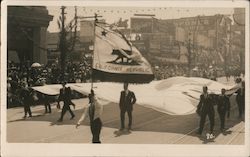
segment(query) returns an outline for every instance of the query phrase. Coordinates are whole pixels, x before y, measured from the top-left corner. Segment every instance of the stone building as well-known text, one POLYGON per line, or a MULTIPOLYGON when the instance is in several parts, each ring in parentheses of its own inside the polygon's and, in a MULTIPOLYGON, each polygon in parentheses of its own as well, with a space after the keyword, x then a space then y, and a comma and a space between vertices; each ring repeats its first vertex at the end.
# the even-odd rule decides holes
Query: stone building
POLYGON ((7 38, 8 60, 11 60, 15 62, 23 62, 30 61, 31 63, 36 62, 43 64, 47 64, 47 53, 46 34, 49 23, 53 18, 53 16, 49 15, 47 10, 45 6, 37 6, 33 7, 29 6, 9 6, 7 12, 8 10, 7 27, 7 38))

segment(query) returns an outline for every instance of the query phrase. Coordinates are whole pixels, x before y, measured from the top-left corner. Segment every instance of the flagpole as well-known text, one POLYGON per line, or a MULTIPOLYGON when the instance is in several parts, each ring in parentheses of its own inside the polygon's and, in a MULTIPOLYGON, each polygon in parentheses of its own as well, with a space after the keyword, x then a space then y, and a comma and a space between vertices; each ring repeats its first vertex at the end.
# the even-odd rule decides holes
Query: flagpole
POLYGON ((91 74, 92 72, 91 77, 91 89, 93 89, 93 68, 94 64, 93 66, 94 59, 94 55, 95 45, 95 36, 96 26, 96 22, 99 20, 96 18, 101 17, 103 16, 98 16, 95 12, 95 15, 93 16, 87 16, 83 17, 85 16, 81 17, 80 16, 77 18, 81 19, 94 18, 94 31, 93 29, 94 35, 93 50, 92 58, 91 67, 91 74))
POLYGON ((95 12, 94 19, 94 32, 93 30, 94 34, 93 51, 92 57, 91 70, 92 73, 91 74, 91 91, 93 88, 93 67, 94 57, 95 43, 95 35, 96 27, 96 23, 98 19, 97 20, 97 15, 95 12))

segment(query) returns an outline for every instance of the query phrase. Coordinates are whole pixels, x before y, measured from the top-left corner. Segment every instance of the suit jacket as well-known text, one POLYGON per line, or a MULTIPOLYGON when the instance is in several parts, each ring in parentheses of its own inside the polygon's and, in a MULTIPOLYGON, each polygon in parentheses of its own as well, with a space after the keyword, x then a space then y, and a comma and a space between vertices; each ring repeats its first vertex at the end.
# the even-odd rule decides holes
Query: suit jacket
POLYGON ((127 97, 124 90, 123 92, 122 90, 120 97, 120 101, 119 105, 121 110, 125 110, 132 111, 133 109, 133 104, 136 102, 136 98, 134 92, 130 91, 128 91, 127 97))
POLYGON ((69 87, 65 87, 65 91, 63 93, 63 88, 60 89, 60 95, 59 93, 58 103, 60 101, 64 101, 64 104, 71 104, 71 88, 69 87))
POLYGON ((218 100, 218 107, 217 108, 218 112, 225 112, 230 110, 230 102, 228 96, 224 95, 223 97, 223 95, 219 95, 218 100))
POLYGON ((237 94, 236 99, 238 104, 241 103, 239 104, 244 104, 245 102, 245 88, 240 88, 236 91, 237 94))
POLYGON ((20 95, 22 98, 22 103, 25 105, 31 105, 33 101, 33 95, 32 91, 28 88, 21 88, 21 91, 20 95))
POLYGON ((201 113, 214 112, 214 106, 213 108, 214 102, 214 97, 212 95, 208 94, 207 93, 207 97, 204 96, 206 95, 202 94, 200 96, 200 101, 197 107, 197 112, 201 113))

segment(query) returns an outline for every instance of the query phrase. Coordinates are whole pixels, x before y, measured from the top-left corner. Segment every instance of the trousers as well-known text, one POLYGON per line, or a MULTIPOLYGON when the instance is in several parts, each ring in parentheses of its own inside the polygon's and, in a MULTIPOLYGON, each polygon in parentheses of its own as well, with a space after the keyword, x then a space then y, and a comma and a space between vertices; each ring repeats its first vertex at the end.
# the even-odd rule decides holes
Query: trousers
POLYGON ((202 112, 201 114, 200 125, 199 129, 199 133, 202 134, 202 133, 206 119, 207 115, 208 115, 210 123, 210 133, 213 133, 214 125, 214 118, 215 116, 214 111, 209 111, 211 112, 202 112))
POLYGON ((95 118, 97 119, 93 120, 94 121, 90 123, 90 125, 92 136, 92 143, 101 143, 100 138, 100 134, 102 126, 102 123, 100 118, 95 118))
POLYGON ((24 111, 25 115, 24 116, 26 117, 28 113, 30 117, 31 115, 32 117, 31 108, 30 110, 30 105, 25 103, 24 106, 24 111))
POLYGON ((74 117, 75 116, 71 109, 69 104, 64 104, 63 108, 62 109, 60 120, 63 120, 63 118, 66 112, 69 111, 72 117, 74 117))
POLYGON ((129 120, 128 126, 131 128, 132 124, 132 110, 121 110, 120 114, 121 124, 121 126, 122 130, 125 126, 125 113, 127 112, 129 120))
POLYGON ((45 113, 51 113, 51 106, 49 102, 45 102, 44 107, 45 105, 45 113))
POLYGON ((225 127, 225 120, 226 112, 224 111, 218 111, 221 123, 220 128, 220 129, 224 129, 225 127))
POLYGON ((240 100, 237 101, 237 102, 239 114, 240 119, 244 113, 245 108, 245 104, 244 101, 240 100))

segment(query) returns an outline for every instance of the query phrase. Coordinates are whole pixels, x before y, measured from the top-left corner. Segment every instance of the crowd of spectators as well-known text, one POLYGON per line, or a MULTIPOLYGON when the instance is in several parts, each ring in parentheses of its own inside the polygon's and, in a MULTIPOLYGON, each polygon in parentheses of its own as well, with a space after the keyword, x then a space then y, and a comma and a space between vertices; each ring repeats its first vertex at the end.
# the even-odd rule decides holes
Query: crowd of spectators
MULTIPOLYGON (((46 84, 58 84, 62 83, 62 77, 60 67, 58 63, 56 62, 50 64, 37 66, 33 68, 29 62, 21 64, 8 61, 8 81, 7 85, 8 89, 8 96, 9 100, 13 101, 14 100, 18 100, 18 92, 21 87, 24 84, 30 87, 43 85, 46 84)), ((238 67, 227 67, 225 71, 224 68, 219 68, 215 66, 206 66, 202 65, 193 67, 189 72, 188 65, 184 64, 161 64, 159 65, 152 65, 154 74, 156 80, 166 79, 171 77, 180 76, 186 76, 207 78, 209 79, 216 80, 217 77, 223 76, 227 76, 227 78, 231 76, 235 77, 240 76, 241 72, 238 67)), ((80 63, 67 62, 65 69, 64 81, 71 83, 76 83, 89 82, 91 78, 91 65, 89 61, 85 61, 80 63)))
POLYGON ((231 66, 226 68, 220 67, 209 65, 210 66, 198 65, 196 66, 191 68, 189 72, 189 70, 188 65, 184 64, 166 64, 164 65, 159 65, 153 66, 153 70, 155 75, 155 79, 158 80, 170 78, 170 77, 181 76, 188 77, 186 76, 194 77, 198 77, 205 78, 213 80, 217 80, 218 77, 226 76, 228 78, 232 76, 235 78, 236 78, 243 74, 244 76, 244 72, 241 71, 239 67, 235 66, 231 66))
MULTIPOLYGON (((10 61, 8 63, 8 80, 11 80, 11 82, 15 82, 19 84, 24 81, 30 86, 35 86, 45 84, 58 84, 62 82, 61 77, 62 79, 61 71, 59 65, 56 63, 49 64, 36 67, 32 67, 31 65, 26 64, 14 63, 10 61)), ((85 61, 86 62, 79 63, 75 63, 69 62, 66 64, 64 77, 64 81, 71 83, 82 82, 86 82, 90 79, 91 67, 89 63, 85 61)))
MULTIPOLYGON (((36 86, 38 86, 46 84, 58 84, 62 83, 62 73, 60 69, 59 65, 57 62, 50 64, 33 67, 32 66, 29 62, 26 62, 22 64, 9 61, 8 60, 7 73, 7 87, 8 105, 12 105, 13 107, 13 104, 17 105, 21 103, 20 96, 19 97, 20 93, 22 87, 25 86, 31 87, 36 86)), ((79 63, 68 62, 66 65, 65 70, 65 75, 63 81, 65 81, 69 83, 74 83, 89 82, 91 78, 91 68, 90 64, 86 61, 79 63)))
POLYGON ((157 80, 165 79, 176 76, 188 76, 188 70, 187 66, 183 65, 179 65, 169 64, 170 65, 165 65, 155 66, 153 67, 154 71, 155 77, 157 80))

